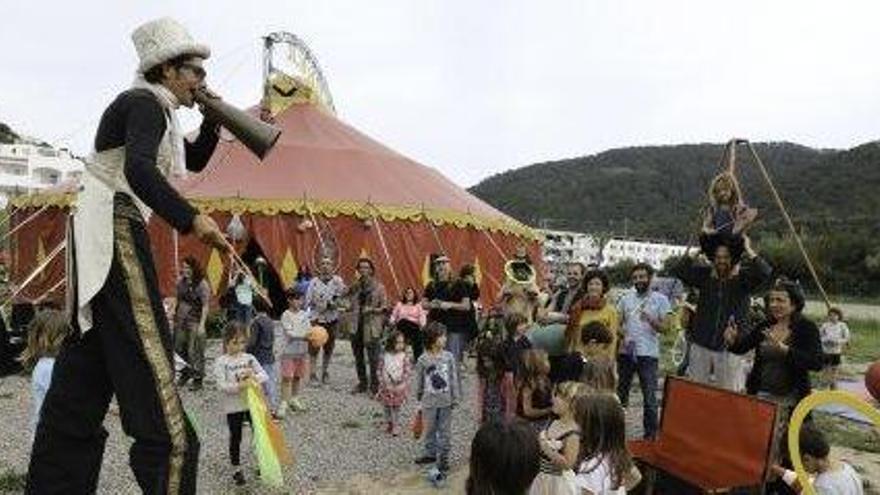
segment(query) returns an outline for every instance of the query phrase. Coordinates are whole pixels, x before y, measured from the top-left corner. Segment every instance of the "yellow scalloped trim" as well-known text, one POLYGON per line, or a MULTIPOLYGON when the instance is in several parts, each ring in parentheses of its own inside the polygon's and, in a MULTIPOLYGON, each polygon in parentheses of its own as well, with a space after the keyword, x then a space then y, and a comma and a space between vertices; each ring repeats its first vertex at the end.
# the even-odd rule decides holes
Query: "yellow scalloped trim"
MULTIPOLYGON (((476 229, 511 234, 531 240, 540 240, 538 234, 531 228, 513 220, 482 217, 454 210, 426 209, 410 206, 384 205, 350 201, 332 201, 280 199, 216 198, 189 198, 192 204, 205 214, 216 211, 236 214, 251 213, 267 215, 275 215, 281 213, 293 213, 304 216, 310 213, 331 218, 339 216, 353 216, 359 219, 377 217, 387 222, 400 220, 414 222, 418 222, 426 219, 436 226, 451 225, 460 228, 472 227, 476 229)), ((71 193, 53 194, 36 194, 16 197, 11 200, 11 204, 16 207, 41 207, 45 205, 64 207, 72 207, 75 195, 71 193)))

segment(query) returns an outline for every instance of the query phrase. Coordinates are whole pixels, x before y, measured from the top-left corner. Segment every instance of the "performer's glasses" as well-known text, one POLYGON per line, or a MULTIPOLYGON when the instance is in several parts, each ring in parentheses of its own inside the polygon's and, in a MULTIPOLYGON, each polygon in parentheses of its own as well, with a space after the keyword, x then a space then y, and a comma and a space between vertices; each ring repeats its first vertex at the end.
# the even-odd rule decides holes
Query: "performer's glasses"
POLYGON ((187 63, 185 63, 181 65, 181 67, 187 68, 195 74, 197 78, 202 79, 206 78, 206 72, 204 68, 200 66, 187 63))

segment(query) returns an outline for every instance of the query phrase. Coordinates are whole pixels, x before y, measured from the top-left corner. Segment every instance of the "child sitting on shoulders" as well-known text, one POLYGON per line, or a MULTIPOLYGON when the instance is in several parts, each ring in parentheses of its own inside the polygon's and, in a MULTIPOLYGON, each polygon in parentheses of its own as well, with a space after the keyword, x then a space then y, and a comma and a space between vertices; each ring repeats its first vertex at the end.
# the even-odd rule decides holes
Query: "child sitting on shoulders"
POLYGON ((742 195, 738 182, 733 174, 725 172, 715 177, 709 186, 710 207, 706 213, 703 225, 703 233, 709 235, 716 235, 737 236, 743 233, 757 217, 757 210, 749 207, 743 202, 742 195))
POLYGON ((69 326, 65 313, 49 308, 38 313, 29 325, 27 333, 28 337, 27 345, 19 359, 24 369, 32 372, 31 382, 33 408, 31 417, 32 437, 35 433, 44 399, 51 383, 55 360, 66 337, 69 333, 69 326))
POLYGON ((404 334, 399 331, 394 331, 388 337, 385 347, 385 352, 379 364, 379 385, 378 398, 384 407, 388 433, 395 437, 399 435, 399 423, 400 409, 407 397, 407 390, 412 369, 412 364, 406 352, 406 340, 404 334))
POLYGON ((217 358, 214 367, 215 378, 219 389, 224 393, 222 401, 229 431, 229 451, 230 461, 234 471, 233 480, 238 485, 243 485, 247 482, 240 468, 240 448, 242 436, 242 429, 245 422, 252 424, 247 404, 244 399, 242 393, 251 381, 261 385, 268 379, 267 375, 254 356, 243 351, 248 341, 248 330, 244 323, 233 321, 226 328, 224 334, 224 354, 217 358))

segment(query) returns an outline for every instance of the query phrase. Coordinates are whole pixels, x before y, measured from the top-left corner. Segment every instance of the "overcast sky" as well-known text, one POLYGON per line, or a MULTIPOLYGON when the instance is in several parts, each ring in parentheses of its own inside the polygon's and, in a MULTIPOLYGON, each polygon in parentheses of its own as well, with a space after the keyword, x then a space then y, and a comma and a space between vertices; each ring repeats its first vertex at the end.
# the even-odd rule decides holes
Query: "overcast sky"
POLYGON ((304 39, 319 59, 341 118, 364 132, 420 162, 434 167, 465 187, 493 174, 531 163, 594 153, 620 146, 724 141, 735 135, 758 140, 786 140, 819 147, 847 147, 878 138, 880 65, 878 61, 880 2, 874 1, 586 1, 421 1, 246 1, 178 2, 99 2, 90 0, 43 2, 6 0, 0 10, 0 119, 19 131, 84 154, 89 151, 100 114, 117 93, 129 86, 137 59, 129 34, 141 22, 169 14, 214 49, 208 64, 209 82, 229 101, 243 106, 256 104, 260 95, 261 35, 278 30, 289 30, 304 39))

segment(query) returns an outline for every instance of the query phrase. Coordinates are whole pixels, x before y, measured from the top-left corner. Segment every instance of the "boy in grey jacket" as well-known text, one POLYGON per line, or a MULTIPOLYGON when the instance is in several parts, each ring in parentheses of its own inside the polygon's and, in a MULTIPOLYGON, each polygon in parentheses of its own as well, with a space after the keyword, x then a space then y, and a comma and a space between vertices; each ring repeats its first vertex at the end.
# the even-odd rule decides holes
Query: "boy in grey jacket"
POLYGON ((428 464, 436 461, 437 468, 444 478, 448 470, 448 455, 450 450, 452 409, 457 405, 461 394, 456 362, 454 356, 449 352, 444 350, 446 343, 446 330, 444 325, 437 323, 430 323, 425 330, 426 352, 421 355, 415 366, 416 398, 420 401, 425 427, 425 434, 424 438, 425 450, 423 455, 414 461, 418 464, 428 464))

